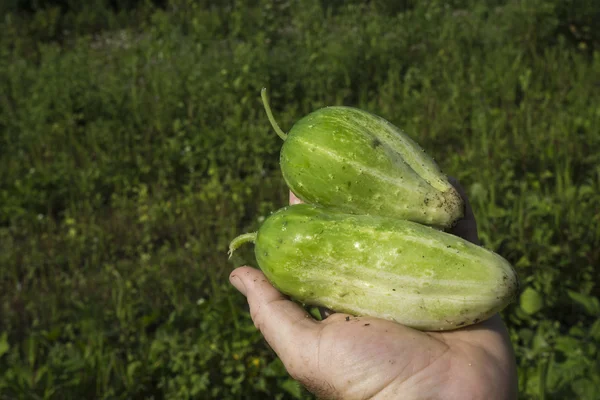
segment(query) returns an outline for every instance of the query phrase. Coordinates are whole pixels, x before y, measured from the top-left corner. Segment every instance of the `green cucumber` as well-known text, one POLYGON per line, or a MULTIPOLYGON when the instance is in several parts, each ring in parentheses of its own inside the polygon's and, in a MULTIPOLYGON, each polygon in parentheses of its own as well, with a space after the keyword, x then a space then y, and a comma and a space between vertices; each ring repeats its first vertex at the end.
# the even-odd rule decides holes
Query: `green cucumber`
POLYGON ((484 320, 502 309, 515 298, 518 291, 518 279, 511 265, 499 255, 458 237, 415 222, 378 216, 345 214, 309 204, 300 204, 283 208, 268 217, 257 232, 242 235, 231 241, 230 254, 243 243, 254 242, 257 262, 267 278, 281 292, 305 304, 326 307, 335 311, 360 316, 379 317, 421 330, 452 330, 484 320))
POLYGON ((346 213, 378 215, 404 219, 445 229, 451 226, 464 215, 464 204, 462 198, 432 158, 428 156, 420 146, 398 128, 383 118, 359 109, 339 106, 322 108, 297 121, 287 135, 281 130, 272 116, 265 89, 261 93, 267 115, 274 129, 284 141, 280 154, 280 163, 282 174, 291 191, 304 202, 320 205, 346 213))

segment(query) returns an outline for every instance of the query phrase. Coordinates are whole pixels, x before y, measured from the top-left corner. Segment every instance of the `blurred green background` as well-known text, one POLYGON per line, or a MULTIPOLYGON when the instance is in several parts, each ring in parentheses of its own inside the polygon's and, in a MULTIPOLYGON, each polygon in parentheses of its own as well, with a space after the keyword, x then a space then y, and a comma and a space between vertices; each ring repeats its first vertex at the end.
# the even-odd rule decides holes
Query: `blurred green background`
POLYGON ((377 113, 405 130, 435 158, 446 173, 459 178, 471 198, 484 246, 500 253, 515 265, 523 283, 523 296, 503 312, 517 354, 521 399, 597 399, 600 385, 600 43, 600 2, 593 0, 424 0, 327 1, 323 0, 181 0, 145 1, 3 0, 0 15, 0 399, 312 399, 287 373, 252 325, 244 298, 228 284, 227 277, 234 266, 253 262, 251 245, 227 260, 226 245, 236 234, 256 229, 265 216, 285 204, 288 195, 277 164, 281 141, 271 129, 260 101, 260 87, 268 86, 275 115, 284 129, 309 112, 326 105, 352 105, 377 113))

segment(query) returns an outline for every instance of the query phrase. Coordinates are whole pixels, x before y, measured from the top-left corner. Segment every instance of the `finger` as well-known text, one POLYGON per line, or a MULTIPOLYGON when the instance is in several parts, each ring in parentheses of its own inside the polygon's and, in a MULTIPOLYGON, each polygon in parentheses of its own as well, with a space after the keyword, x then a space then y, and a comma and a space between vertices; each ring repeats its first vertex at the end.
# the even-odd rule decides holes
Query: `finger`
POLYGON ((305 349, 315 340, 318 329, 316 323, 304 309, 295 303, 289 300, 273 287, 261 271, 250 267, 239 267, 230 274, 230 282, 247 297, 250 308, 251 317, 255 325, 263 335, 265 339, 281 359, 286 366, 298 358, 298 349, 305 349))
POLYGON ((465 206, 464 217, 458 221, 456 223, 448 232, 457 236, 459 236, 473 243, 478 245, 480 244, 478 236, 476 220, 471 206, 465 191, 458 181, 458 180, 452 177, 448 177, 449 181, 455 188, 463 199, 465 206))
POLYGON ((295 194, 290 191, 289 194, 289 201, 290 205, 299 204, 303 203, 295 194))

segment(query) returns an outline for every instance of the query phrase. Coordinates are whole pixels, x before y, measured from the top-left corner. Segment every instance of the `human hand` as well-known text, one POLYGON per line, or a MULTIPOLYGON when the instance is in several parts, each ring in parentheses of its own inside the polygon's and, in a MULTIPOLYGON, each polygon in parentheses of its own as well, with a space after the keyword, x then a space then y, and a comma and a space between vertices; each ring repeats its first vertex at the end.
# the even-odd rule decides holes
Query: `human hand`
MULTIPOLYGON (((517 399, 516 363, 506 328, 498 314, 483 322, 460 329, 446 332, 421 332, 390 321, 368 317, 355 317, 341 313, 332 314, 322 321, 316 321, 301 307, 276 290, 268 281, 261 271, 248 267, 239 267, 230 274, 230 281, 248 300, 251 316, 256 326, 279 357, 291 376, 321 399, 485 399, 517 399)), ((465 216, 449 232, 479 245, 474 216, 463 189, 455 180, 450 180, 466 202, 465 216)), ((290 193, 290 204, 301 202, 290 193)))

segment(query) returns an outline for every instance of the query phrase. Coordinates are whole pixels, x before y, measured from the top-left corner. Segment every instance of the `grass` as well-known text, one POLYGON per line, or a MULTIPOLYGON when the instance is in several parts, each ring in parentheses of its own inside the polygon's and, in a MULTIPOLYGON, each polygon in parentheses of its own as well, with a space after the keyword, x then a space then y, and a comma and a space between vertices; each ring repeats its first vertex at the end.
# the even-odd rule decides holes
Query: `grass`
POLYGON ((239 233, 257 229, 262 218, 286 203, 286 189, 278 168, 279 138, 272 130, 260 102, 260 88, 268 85, 275 114, 284 131, 305 114, 324 105, 344 104, 360 107, 385 117, 402 128, 469 190, 484 246, 499 252, 516 266, 525 286, 541 295, 544 307, 529 315, 515 302, 504 313, 518 357, 522 398, 594 398, 598 384, 600 328, 598 317, 600 242, 600 100, 600 53, 590 17, 600 12, 592 0, 569 7, 558 1, 417 2, 398 3, 385 1, 332 3, 260 0, 246 5, 224 2, 220 6, 180 0, 161 8, 148 4, 117 13, 98 2, 89 8, 70 12, 50 6, 31 14, 5 14, 0 41, 0 350, 0 398, 312 398, 292 381, 251 323, 244 300, 225 280, 233 266, 254 262, 249 247, 227 261, 226 246, 239 233))

